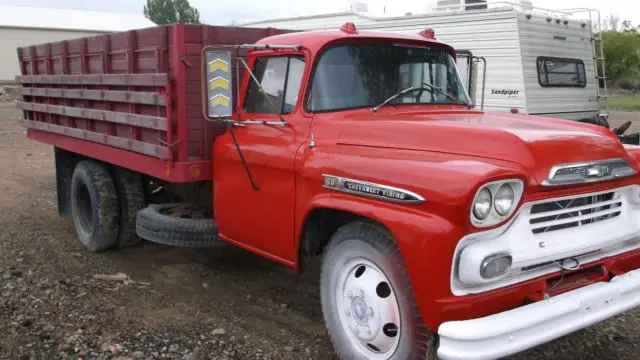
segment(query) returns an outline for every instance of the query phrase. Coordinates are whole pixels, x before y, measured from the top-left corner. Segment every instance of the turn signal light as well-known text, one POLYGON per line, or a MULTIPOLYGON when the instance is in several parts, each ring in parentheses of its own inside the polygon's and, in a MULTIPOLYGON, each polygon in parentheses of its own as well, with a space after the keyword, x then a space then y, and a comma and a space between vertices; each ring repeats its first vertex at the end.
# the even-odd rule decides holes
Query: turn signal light
POLYGON ((426 29, 420 32, 419 35, 425 38, 433 40, 436 40, 435 34, 434 30, 429 28, 430 29, 426 29))
POLYGON ((482 278, 487 279, 493 279, 501 276, 507 273, 511 267, 512 263, 512 255, 505 253, 501 253, 488 256, 482 261, 481 268, 481 274, 482 278))

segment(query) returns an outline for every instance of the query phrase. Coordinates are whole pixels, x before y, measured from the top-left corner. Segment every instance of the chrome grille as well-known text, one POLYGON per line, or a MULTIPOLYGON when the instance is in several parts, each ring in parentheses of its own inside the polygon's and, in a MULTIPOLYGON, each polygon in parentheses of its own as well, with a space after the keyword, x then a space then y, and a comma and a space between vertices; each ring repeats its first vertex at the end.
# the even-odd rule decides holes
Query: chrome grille
POLYGON ((560 230, 586 225, 620 216, 622 209, 622 202, 615 192, 607 193, 546 202, 533 205, 530 212, 530 222, 532 233, 537 234, 560 230))

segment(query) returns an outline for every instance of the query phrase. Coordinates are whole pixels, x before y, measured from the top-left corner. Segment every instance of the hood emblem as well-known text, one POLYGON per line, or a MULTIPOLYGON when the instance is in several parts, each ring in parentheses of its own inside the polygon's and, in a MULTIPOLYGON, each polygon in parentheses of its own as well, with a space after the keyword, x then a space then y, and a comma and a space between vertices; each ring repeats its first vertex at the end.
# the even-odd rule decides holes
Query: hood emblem
POLYGON ((600 165, 595 165, 595 166, 587 168, 587 177, 593 178, 594 177, 599 177, 606 176, 610 174, 610 169, 608 166, 600 165))
POLYGON ((551 168, 548 179, 542 182, 542 186, 557 186, 578 184, 603 181, 636 175, 637 171, 630 166, 624 159, 608 159, 589 162, 574 163, 557 165, 551 168))
POLYGON ((424 198, 417 194, 407 190, 379 184, 329 175, 324 174, 323 177, 323 187, 342 192, 390 201, 400 203, 412 204, 425 202, 424 198))

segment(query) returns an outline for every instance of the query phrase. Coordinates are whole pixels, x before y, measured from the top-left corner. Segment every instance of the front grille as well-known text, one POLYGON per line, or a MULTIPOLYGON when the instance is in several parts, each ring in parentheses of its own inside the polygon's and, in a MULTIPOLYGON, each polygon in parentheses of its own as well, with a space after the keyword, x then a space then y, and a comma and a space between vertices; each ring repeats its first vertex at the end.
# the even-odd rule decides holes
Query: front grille
POLYGON ((532 233, 537 234, 555 231, 592 224, 601 221, 617 217, 622 213, 622 203, 619 197, 615 195, 615 191, 607 193, 546 202, 533 205, 530 212, 530 222, 532 233))

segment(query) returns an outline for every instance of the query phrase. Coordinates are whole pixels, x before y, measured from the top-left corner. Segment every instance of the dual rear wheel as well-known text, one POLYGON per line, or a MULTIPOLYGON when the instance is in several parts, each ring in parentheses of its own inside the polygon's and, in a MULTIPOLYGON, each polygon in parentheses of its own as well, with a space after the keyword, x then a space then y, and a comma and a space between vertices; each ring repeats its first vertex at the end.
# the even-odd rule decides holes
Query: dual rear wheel
POLYGON ((90 251, 99 252, 114 248, 124 248, 138 245, 143 239, 164 245, 194 247, 204 247, 218 244, 217 236, 212 215, 185 203, 148 205, 141 175, 123 168, 111 167, 92 160, 84 160, 77 163, 73 171, 70 189, 71 214, 77 234, 81 243, 90 251))
POLYGON ((71 210, 73 222, 80 241, 88 249, 95 252, 104 251, 116 245, 120 231, 121 211, 115 184, 106 168, 97 163, 90 161, 81 161, 75 166, 71 182, 71 210))

